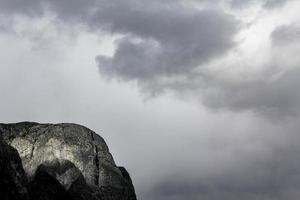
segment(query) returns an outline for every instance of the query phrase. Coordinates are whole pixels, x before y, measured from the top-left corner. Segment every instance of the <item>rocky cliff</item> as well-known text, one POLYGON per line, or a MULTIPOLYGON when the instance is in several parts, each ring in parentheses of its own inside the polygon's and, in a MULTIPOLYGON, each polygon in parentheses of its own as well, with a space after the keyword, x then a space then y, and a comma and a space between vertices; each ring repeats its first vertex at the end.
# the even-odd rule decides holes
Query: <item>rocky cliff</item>
POLYGON ((135 200, 136 198, 133 185, 129 175, 125 168, 116 166, 116 165, 103 138, 87 128, 76 124, 41 124, 35 123, 23 122, 14 124, 0 124, 0 160, 1 166, 0 179, 0 199, 13 199, 12 196, 16 199, 43 199, 48 200, 60 198, 82 200, 135 200), (3 190, 6 186, 9 189, 3 190))

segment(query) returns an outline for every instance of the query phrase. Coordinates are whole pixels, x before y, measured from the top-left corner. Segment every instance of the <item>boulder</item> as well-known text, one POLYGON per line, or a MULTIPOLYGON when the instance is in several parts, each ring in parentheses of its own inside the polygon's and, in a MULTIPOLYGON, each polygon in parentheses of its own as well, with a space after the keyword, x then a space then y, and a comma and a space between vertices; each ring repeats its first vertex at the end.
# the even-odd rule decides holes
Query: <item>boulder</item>
MULTIPOLYGON (((31 192, 36 191, 44 180, 52 180, 55 190, 62 191, 56 181, 71 195, 73 199, 101 199, 121 200, 136 199, 133 186, 130 177, 125 168, 119 168, 115 163, 103 138, 91 130, 83 126, 69 123, 53 124, 40 124, 32 122, 22 122, 14 124, 0 124, 0 138, 18 151, 27 177, 30 182, 29 188, 31 192)), ((47 193, 50 191, 42 191, 41 192, 47 193)))

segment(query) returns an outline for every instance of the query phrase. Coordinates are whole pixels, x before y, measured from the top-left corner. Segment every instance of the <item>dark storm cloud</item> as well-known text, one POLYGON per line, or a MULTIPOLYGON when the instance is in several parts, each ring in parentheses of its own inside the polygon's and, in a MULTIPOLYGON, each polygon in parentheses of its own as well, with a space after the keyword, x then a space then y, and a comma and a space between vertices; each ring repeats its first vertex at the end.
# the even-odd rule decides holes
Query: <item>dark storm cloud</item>
MULTIPOLYGON (((204 15, 198 19, 202 19, 206 22, 201 23, 201 20, 196 20, 197 26, 189 22, 192 17, 180 17, 188 20, 177 23, 173 26, 167 26, 168 17, 164 17, 154 14, 161 19, 159 24, 155 19, 148 21, 139 16, 138 20, 121 17, 124 20, 133 23, 125 27, 127 23, 115 19, 109 24, 112 30, 125 33, 127 31, 131 30, 132 34, 119 40, 117 44, 117 50, 112 58, 101 56, 97 58, 101 73, 113 77, 117 77, 124 80, 137 80, 143 90, 155 94, 167 90, 175 91, 181 93, 189 92, 208 107, 215 110, 220 110, 243 111, 248 110, 273 120, 282 119, 286 117, 294 117, 300 114, 299 104, 300 100, 300 95, 297 88, 300 83, 300 70, 296 68, 299 64, 299 60, 289 63, 278 63, 278 55, 264 67, 271 69, 270 71, 262 72, 263 79, 248 81, 224 81, 220 80, 213 74, 197 73, 192 71, 208 59, 218 54, 218 49, 225 51, 231 48, 228 42, 233 36, 235 27, 231 20, 232 31, 225 34, 222 32, 223 28, 222 24, 230 23, 230 20, 220 20, 217 13, 202 11, 195 16, 204 15), (188 33, 175 31, 180 27, 187 27, 188 33), (162 27, 158 29, 158 33, 149 31, 161 23, 162 27), (145 24, 150 30, 144 31, 141 24, 145 24), (201 24, 205 24, 206 28, 204 33, 201 24), (283 70, 283 65, 290 70, 283 70), (214 16, 215 20, 212 20, 211 14, 214 16), (211 35, 205 33, 208 31, 211 35), (170 27, 172 31, 168 30, 170 27), (201 48, 204 47, 205 51, 201 48)), ((278 45, 283 46, 290 44, 296 44, 299 39, 299 26, 281 26, 276 28, 271 34, 272 44, 274 47, 272 51, 285 52, 284 56, 288 56, 293 53, 288 49, 277 49, 278 45)), ((129 14, 125 16, 137 16, 137 14, 129 14)), ((251 63, 244 64, 251 67, 251 63)), ((172 20, 172 14, 168 14, 172 20)), ((180 16, 178 13, 173 15, 180 16)))
MULTIPOLYGON (((133 0, 125 1, 115 0, 111 1, 97 0, 91 0, 87 1, 75 0, 52 1, 46 0, 41 1, 31 0, 25 2, 16 0, 0 0, 0 10, 8 15, 15 14, 21 14, 33 17, 39 15, 43 15, 47 9, 55 13, 59 19, 65 22, 76 21, 86 24, 92 30, 101 30, 113 34, 121 35, 121 37, 116 43, 116 51, 112 57, 108 57, 100 55, 96 58, 102 75, 111 77, 115 77, 122 80, 137 80, 140 85, 148 86, 153 85, 159 78, 187 77, 194 73, 193 71, 200 65, 214 58, 223 55, 235 46, 234 37, 239 30, 240 22, 230 15, 225 13, 222 9, 197 9, 181 1, 139 1, 133 0)), ((196 3, 209 3, 210 1, 200 1, 196 3)), ((216 8, 219 1, 214 1, 216 8)))
MULTIPOLYGON (((97 60, 101 74, 127 81, 135 79, 144 92, 155 94, 167 90, 183 93, 187 91, 191 93, 209 108, 217 110, 227 109, 234 111, 240 111, 249 110, 272 119, 278 119, 299 114, 299 104, 300 96, 297 92, 293 92, 299 84, 299 70, 284 72, 277 78, 273 78, 278 67, 275 61, 268 64, 270 68, 275 68, 274 72, 264 74, 265 78, 261 80, 232 82, 221 81, 212 74, 201 73, 201 65, 226 53, 235 46, 233 39, 235 35, 239 30, 239 22, 232 17, 219 10, 198 10, 175 3, 168 4, 157 2, 149 3, 147 7, 143 7, 135 1, 125 3, 111 4, 99 10, 92 24, 105 24, 105 28, 111 32, 126 35, 116 42, 116 51, 112 57, 98 56, 97 60)), ((291 37, 291 30, 286 30, 287 34, 279 30, 275 30, 272 36, 274 45, 276 45, 276 37, 283 39, 280 34, 285 34, 289 40, 296 37, 297 33, 291 37)), ((282 5, 286 1, 264 1, 263 5, 269 8, 282 5)), ((235 0, 235 4, 242 3, 235 0)))
MULTIPOLYGON (((60 20, 84 23, 92 30, 101 30, 119 37, 116 43, 116 50, 111 57, 100 55, 96 58, 101 74, 107 77, 128 81, 135 80, 144 92, 156 94, 168 90, 179 92, 190 92, 210 109, 229 109, 235 111, 251 110, 272 118, 280 116, 293 116, 299 113, 298 104, 300 95, 295 91, 298 84, 299 70, 288 72, 282 72, 279 78, 272 79, 278 65, 275 61, 268 64, 271 68, 276 68, 274 73, 264 75, 265 79, 243 82, 244 81, 233 82, 220 80, 212 74, 201 71, 203 65, 212 60, 217 59, 235 47, 234 37, 241 27, 239 22, 232 16, 219 9, 203 8, 199 10, 181 1, 142 1, 130 0, 126 1, 116 0, 109 1, 97 0, 82 1, 80 0, 44 1, 30 0, 25 2, 16 0, 0 0, 0 9, 5 13, 13 14, 17 13, 32 16, 44 13, 46 9, 55 12, 60 20)), ((281 26, 274 30, 271 37, 274 48, 291 43, 297 43, 299 36, 299 26, 281 26)), ((267 7, 283 5, 288 0, 264 0, 261 4, 267 7)), ((232 0, 231 5, 236 6, 259 1, 248 1, 232 0)), ((287 63, 287 67, 292 68, 298 64, 296 60, 293 64, 287 63)), ((201 0, 197 3, 210 2, 205 0, 201 0)), ((217 7, 219 1, 213 1, 217 7)), ((251 63, 244 64, 251 67, 251 63)))
POLYGON ((112 32, 128 35, 117 42, 117 49, 113 57, 108 57, 98 56, 97 60, 99 64, 100 71, 105 74, 127 80, 137 80, 141 82, 159 77, 190 74, 198 66, 209 60, 225 53, 234 46, 233 38, 238 29, 238 22, 231 16, 216 10, 200 10, 175 4, 165 5, 164 3, 149 5, 145 7, 140 7, 138 3, 121 5, 122 3, 99 12, 98 20, 107 25, 112 32))
MULTIPOLYGON (((13 14, 23 14, 31 16, 40 15, 49 10, 55 13, 62 21, 76 21, 87 24, 93 30, 99 29, 114 34, 121 34, 122 38, 116 43, 117 47, 115 54, 112 57, 98 56, 97 59, 101 73, 114 77, 126 80, 137 80, 141 82, 159 77, 189 74, 198 66, 218 56, 222 55, 235 46, 233 39, 239 28, 239 22, 232 16, 223 12, 221 9, 204 9, 200 10, 195 8, 183 1, 142 1, 130 0, 126 1, 114 0, 113 1, 95 0, 84 1, 80 0, 66 0, 58 1, 42 0, 44 1, 30 0, 25 2, 16 0, 0 0, 0 8, 4 13, 13 14)), ((195 1, 198 3, 209 2, 205 0, 195 1)), ((218 1, 214 1, 217 7, 218 1)))

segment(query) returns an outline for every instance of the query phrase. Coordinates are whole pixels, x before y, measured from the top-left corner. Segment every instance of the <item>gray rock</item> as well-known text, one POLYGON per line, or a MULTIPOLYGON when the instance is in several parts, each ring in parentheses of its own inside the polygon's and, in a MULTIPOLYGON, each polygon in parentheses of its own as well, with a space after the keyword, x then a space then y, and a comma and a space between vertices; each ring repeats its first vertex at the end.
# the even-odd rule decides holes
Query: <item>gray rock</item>
MULTIPOLYGON (((42 165, 47 172, 57 180, 68 190, 74 182, 77 182, 83 178, 85 183, 91 188, 113 188, 129 190, 134 192, 133 186, 127 174, 124 177, 124 170, 121 171, 116 165, 103 138, 98 135, 89 129, 80 125, 64 123, 60 124, 41 124, 29 122, 24 122, 13 124, 0 124, 0 137, 19 152, 26 173, 29 180, 33 179, 37 169, 42 165)), ((136 196, 134 194, 130 196, 136 196)))

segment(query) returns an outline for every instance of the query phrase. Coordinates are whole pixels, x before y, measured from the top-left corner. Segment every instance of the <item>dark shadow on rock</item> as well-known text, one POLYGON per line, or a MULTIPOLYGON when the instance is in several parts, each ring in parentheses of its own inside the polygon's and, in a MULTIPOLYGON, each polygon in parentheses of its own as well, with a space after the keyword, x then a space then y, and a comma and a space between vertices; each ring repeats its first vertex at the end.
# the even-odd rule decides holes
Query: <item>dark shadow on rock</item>
POLYGON ((36 172, 33 179, 29 184, 28 188, 29 190, 30 198, 33 200, 61 200, 59 199, 66 200, 73 200, 72 196, 68 193, 58 180, 57 180, 45 170, 44 171, 43 167, 39 167, 36 172))
POLYGON ((86 184, 86 182, 79 179, 75 180, 77 181, 74 181, 68 191, 72 196, 74 200, 103 200, 97 197, 96 188, 95 186, 90 186, 86 184))
POLYGON ((61 185, 63 185, 66 190, 68 190, 74 182, 84 184, 86 184, 84 177, 81 172, 71 161, 67 160, 63 160, 55 159, 56 160, 47 161, 41 164, 38 168, 38 169, 46 172, 54 178, 59 181, 61 185))
POLYGON ((27 180, 22 164, 21 159, 18 154, 17 150, 10 146, 5 142, 0 140, 0 199, 3 200, 28 200, 28 194, 26 186, 27 182, 27 180))
POLYGON ((71 161, 67 160, 57 160, 59 159, 45 162, 38 167, 35 175, 33 180, 30 184, 30 192, 32 199, 37 200, 49 200, 51 199, 56 200, 60 199, 67 200, 71 199, 74 200, 100 200, 95 194, 96 189, 87 184, 81 172, 71 161))

